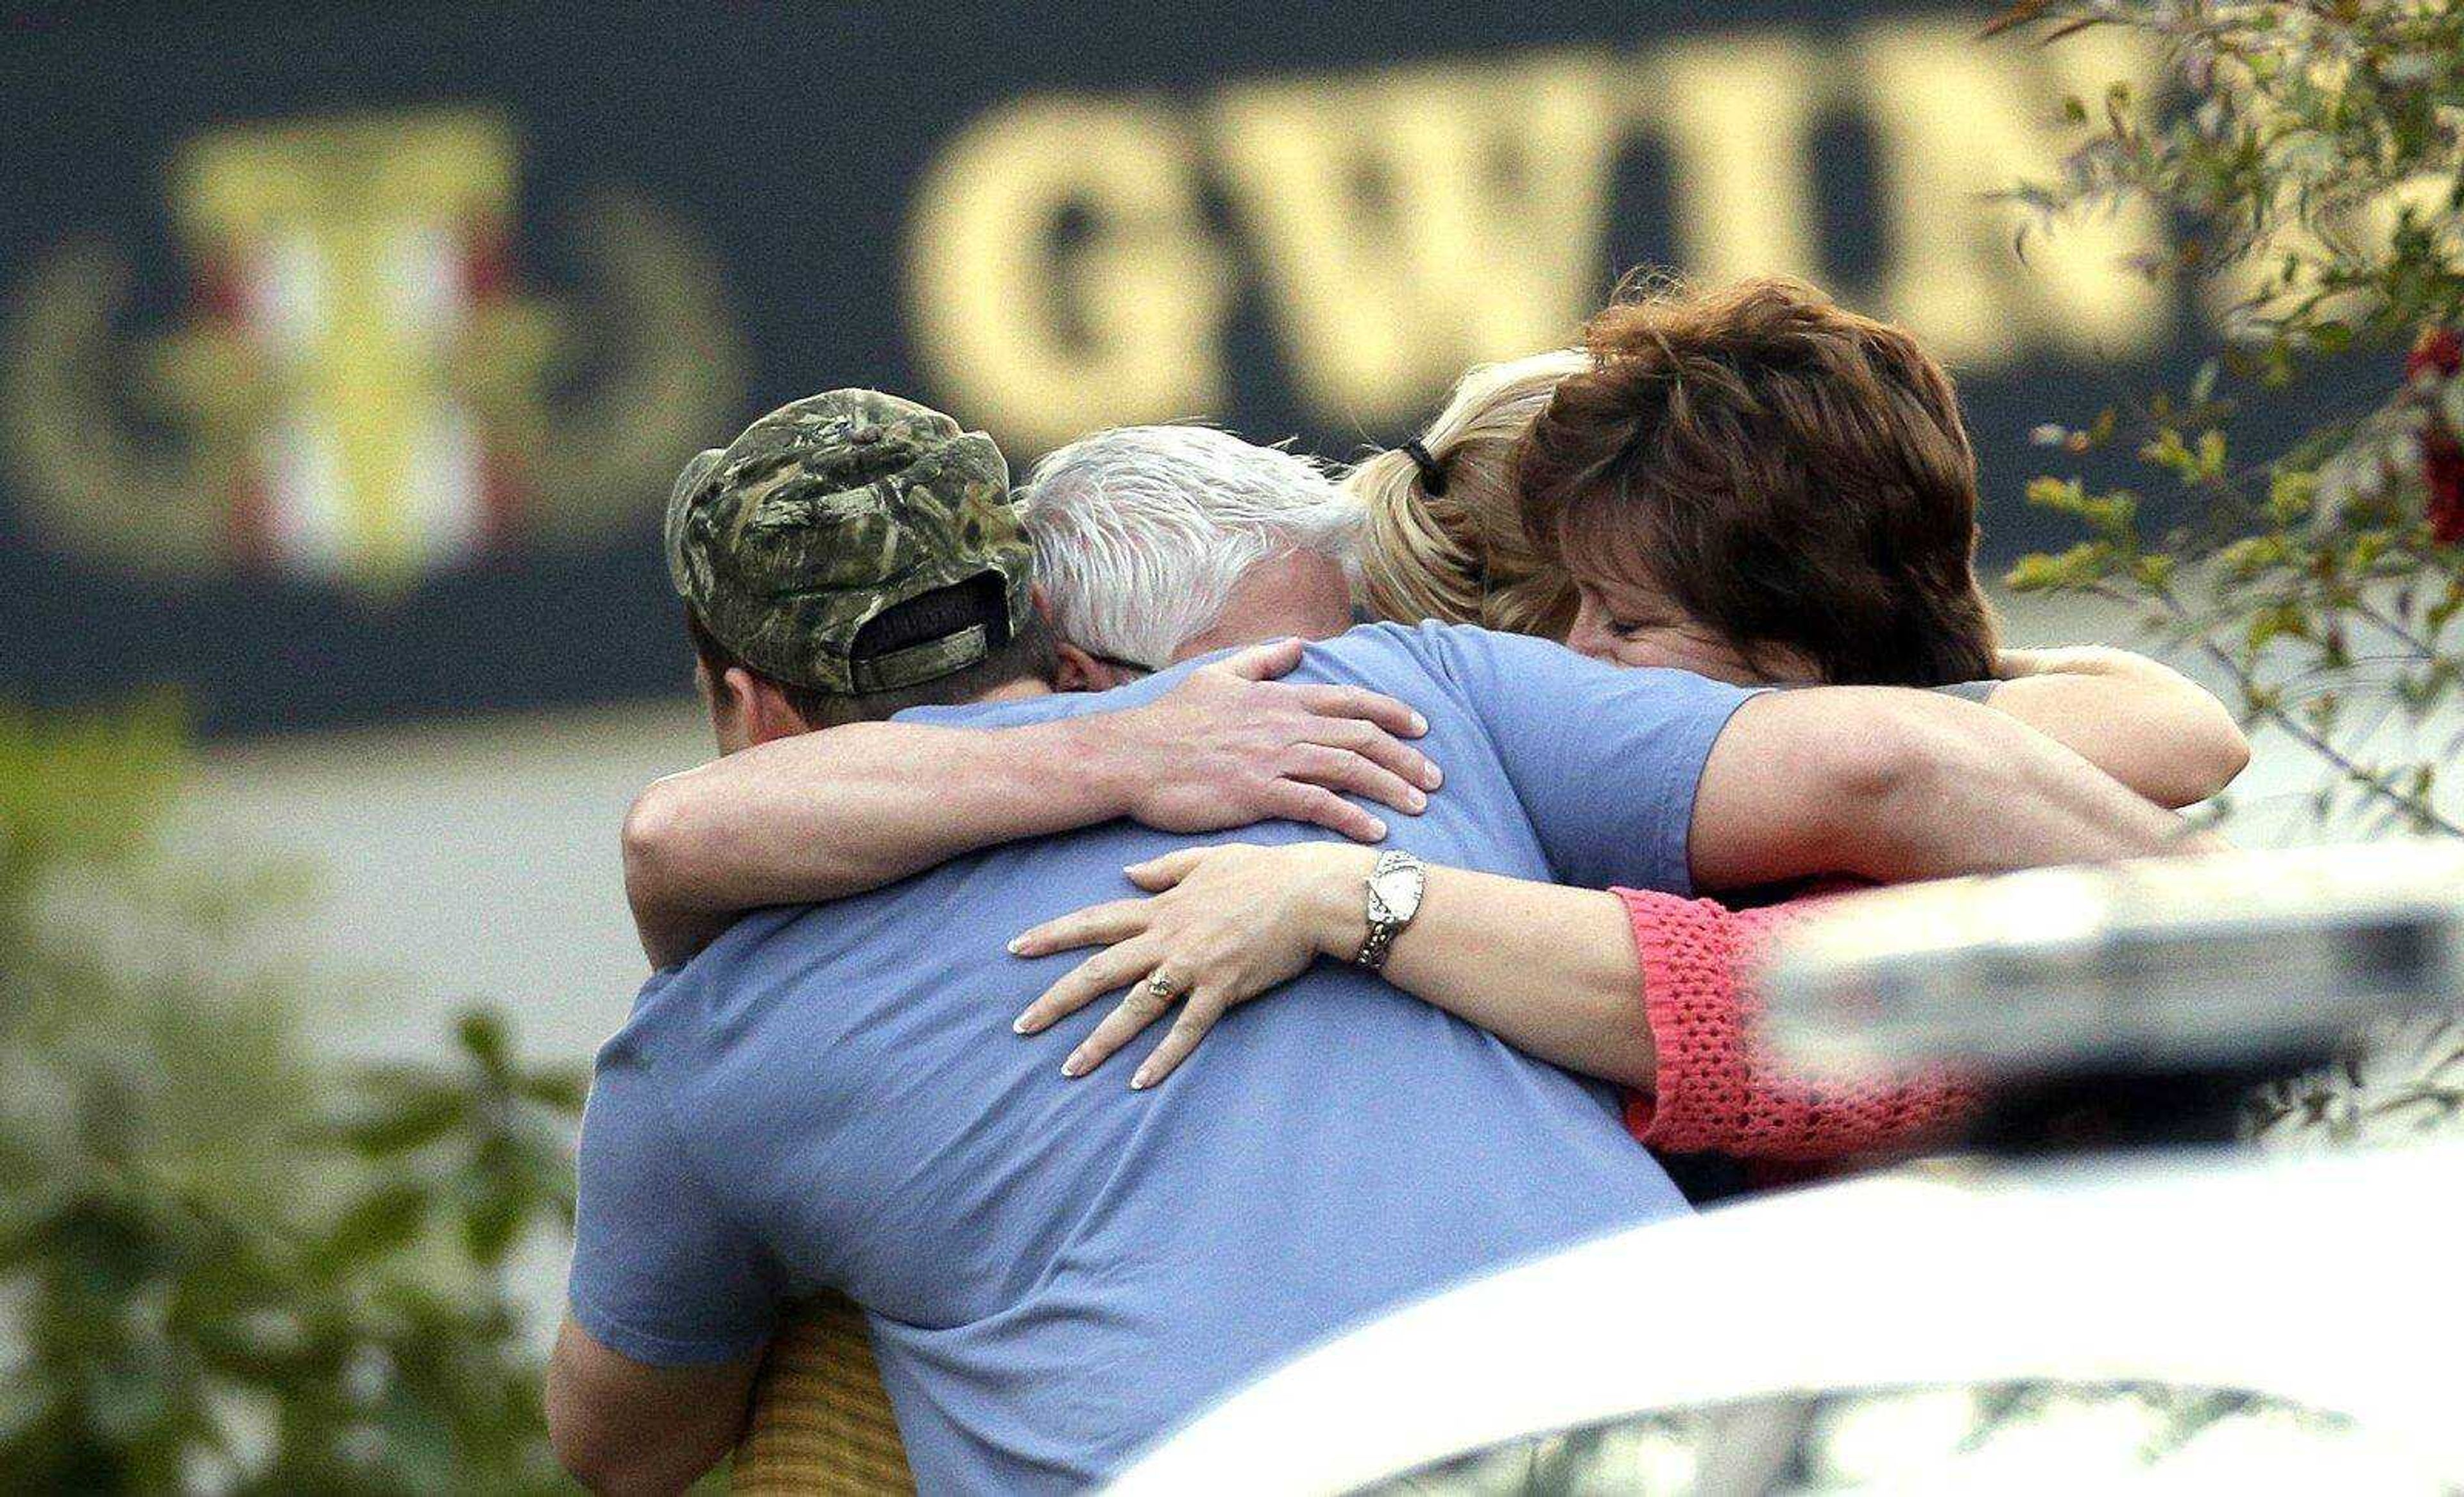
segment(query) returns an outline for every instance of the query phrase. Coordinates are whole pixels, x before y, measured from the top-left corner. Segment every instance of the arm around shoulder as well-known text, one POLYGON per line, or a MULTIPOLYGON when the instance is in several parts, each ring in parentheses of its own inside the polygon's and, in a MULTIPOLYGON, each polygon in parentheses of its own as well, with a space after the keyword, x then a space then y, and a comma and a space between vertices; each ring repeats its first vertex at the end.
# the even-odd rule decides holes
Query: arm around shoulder
POLYGON ((2250 761, 2250 744, 2229 710, 2216 697, 2174 669, 2131 651, 2095 646, 2004 652, 1989 704, 2072 749, 2138 793, 2170 809, 2190 805, 2222 792, 2250 761))
POLYGON ((1368 842, 1385 834, 1381 820, 1340 791, 1416 815, 1439 782, 1435 767, 1408 742, 1426 727, 1409 705, 1359 688, 1276 682, 1302 658, 1298 641, 1260 647, 1194 671, 1164 696, 1138 706, 990 730, 891 721, 856 723, 773 740, 654 783, 637 800, 624 826, 627 899, 654 966, 682 961, 746 910, 769 904, 825 902, 887 885, 974 850, 1129 816, 1158 829, 1186 832, 1224 829, 1276 817, 1312 824, 1368 842))
POLYGON ((1698 888, 1737 888, 1834 872, 1890 882, 2189 850, 2202 845, 2176 817, 2148 804, 2076 755, 1993 710, 1936 693, 1894 688, 1819 688, 1760 695, 1738 709, 1713 746, 1697 787, 1687 846, 1698 888))
POLYGON ((1121 813, 1117 782, 1101 774, 1111 760, 1087 752, 1084 719, 1062 720, 996 732, 893 722, 855 723, 767 742, 654 782, 638 796, 623 826, 626 888, 647 951, 656 966, 682 960, 745 911, 767 904, 829 901, 883 886, 980 846, 1088 825, 1121 813))

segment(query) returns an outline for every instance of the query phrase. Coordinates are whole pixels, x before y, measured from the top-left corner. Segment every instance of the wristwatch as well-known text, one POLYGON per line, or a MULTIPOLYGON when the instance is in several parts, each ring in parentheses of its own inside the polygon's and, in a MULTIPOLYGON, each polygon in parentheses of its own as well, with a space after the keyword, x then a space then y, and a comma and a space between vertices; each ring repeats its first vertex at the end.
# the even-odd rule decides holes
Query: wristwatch
POLYGON ((1381 851, 1375 863, 1366 887, 1367 935, 1353 961, 1364 969, 1375 973, 1383 967, 1395 939, 1413 920, 1421 902, 1425 882, 1425 865, 1416 855, 1397 849, 1381 851))

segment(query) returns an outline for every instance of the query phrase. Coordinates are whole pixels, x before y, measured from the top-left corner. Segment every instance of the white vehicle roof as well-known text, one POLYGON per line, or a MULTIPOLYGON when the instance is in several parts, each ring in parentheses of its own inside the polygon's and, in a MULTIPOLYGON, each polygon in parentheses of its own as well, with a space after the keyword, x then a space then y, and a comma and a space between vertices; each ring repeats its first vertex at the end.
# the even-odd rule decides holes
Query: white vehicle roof
POLYGON ((1407 1309, 1309 1354, 1199 1420, 1140 1461, 1111 1489, 1121 1497, 1201 1493, 1338 1493, 1520 1436, 1589 1424, 1641 1410, 1699 1407, 1781 1393, 2046 1379, 2079 1383, 2146 1382, 2255 1391, 2352 1420, 2439 1471, 2464 1474, 2464 1296, 2453 1292, 2464 1145, 2441 1144, 2360 1155, 2270 1160, 2248 1153, 2089 1159, 2015 1174, 1949 1162, 1765 1200, 1620 1234, 1494 1276, 1407 1309))

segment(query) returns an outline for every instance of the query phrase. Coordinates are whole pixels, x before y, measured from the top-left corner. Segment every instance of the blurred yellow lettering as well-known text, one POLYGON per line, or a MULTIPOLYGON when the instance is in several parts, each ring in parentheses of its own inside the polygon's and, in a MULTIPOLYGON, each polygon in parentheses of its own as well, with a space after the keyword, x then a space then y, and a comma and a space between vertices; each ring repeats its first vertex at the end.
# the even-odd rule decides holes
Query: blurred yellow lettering
POLYGON ((1880 131, 1887 239, 1882 247, 1881 304, 1947 362, 1980 368, 2007 364, 2030 348, 2051 346, 2066 354, 2119 356, 2146 352, 2166 335, 2172 304, 2164 291, 2125 266, 2124 256, 2161 245, 2160 225, 2142 205, 2061 225, 2056 232, 2032 238, 2027 264, 2013 254, 2013 209, 1991 210, 1980 198, 2051 172, 2062 145, 2059 102, 2067 91, 2099 109, 2105 85, 2125 78, 2142 90, 2154 79, 2156 58, 2126 36, 2102 31, 2086 32, 2051 50, 1980 45, 1965 22, 1929 21, 1873 28, 1860 34, 1856 55, 1867 110, 1880 131))
POLYGON ((1812 135, 1833 81, 1827 58, 1784 33, 1759 33, 1667 47, 1648 56, 1635 74, 1644 93, 1638 117, 1663 131, 1675 160, 1677 235, 1682 262, 1688 275, 1712 284, 1756 275, 1787 275, 1812 280, 1820 276, 1812 135))
POLYGON ((1605 56, 1587 53, 1232 90, 1213 111, 1213 139, 1306 398, 1323 413, 1380 426, 1409 417, 1471 362, 1515 357, 1570 341, 1606 278, 1603 248, 1618 128, 1605 56))
POLYGON ((1048 447, 1097 426, 1206 414, 1226 400, 1221 328, 1232 298, 1224 258, 1206 231, 1198 194, 1196 151, 1182 124, 1157 103, 1063 97, 1025 100, 979 120, 944 152, 920 187, 908 255, 917 350, 939 394, 976 422, 1027 448, 1048 447))

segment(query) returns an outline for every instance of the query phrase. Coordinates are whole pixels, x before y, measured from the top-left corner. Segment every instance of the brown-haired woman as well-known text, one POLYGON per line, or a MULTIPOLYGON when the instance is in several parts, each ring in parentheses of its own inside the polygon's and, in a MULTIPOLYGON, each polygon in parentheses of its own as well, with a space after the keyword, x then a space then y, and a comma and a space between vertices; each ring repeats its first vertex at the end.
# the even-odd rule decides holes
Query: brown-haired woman
POLYGON ((1706 295, 1664 293, 1609 306, 1586 329, 1589 367, 1563 380, 1522 441, 1516 464, 1520 519, 1532 543, 1575 575, 1579 604, 1569 643, 1604 658, 1661 644, 1724 676, 1931 687, 1993 675, 1998 626, 1976 579, 1977 464, 1947 376, 1904 331, 1847 311, 1799 282, 1752 280, 1706 295))
POLYGON ((1557 637, 1583 653, 1623 665, 1675 667, 1733 681, 1951 687, 1987 701, 2080 754, 2146 798, 2175 808, 2213 796, 2244 767, 2249 747, 2221 704, 2174 671, 2134 653, 2099 648, 2007 650, 1976 576, 1978 488, 1975 461, 1948 375, 1902 329, 1852 313, 1803 282, 1765 277, 1704 292, 1642 280, 1588 324, 1582 347, 1472 370, 1419 439, 1363 461, 1345 480, 1365 510, 1361 570, 1366 603, 1379 617, 1465 623, 1557 637))

